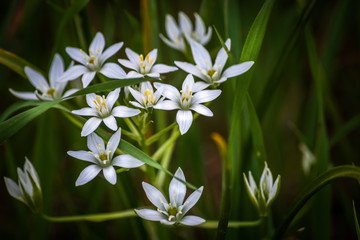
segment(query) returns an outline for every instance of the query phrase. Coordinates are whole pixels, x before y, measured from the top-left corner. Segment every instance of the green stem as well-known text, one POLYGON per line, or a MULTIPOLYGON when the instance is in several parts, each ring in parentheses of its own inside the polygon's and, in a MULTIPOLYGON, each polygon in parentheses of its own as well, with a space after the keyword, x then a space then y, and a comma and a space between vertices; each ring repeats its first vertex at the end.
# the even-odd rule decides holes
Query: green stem
MULTIPOLYGON (((257 219, 259 220, 251 221, 229 221, 228 223, 228 227, 231 228, 236 228, 251 227, 255 227, 260 225, 261 223, 261 219, 257 219)), ((210 229, 216 229, 218 226, 218 221, 206 221, 205 223, 198 226, 195 227, 210 229)))
POLYGON ((164 128, 160 131, 147 139, 146 140, 146 145, 149 145, 153 143, 159 139, 166 133, 175 127, 177 123, 175 122, 173 123, 165 128, 164 128))
POLYGON ((46 220, 53 222, 67 222, 86 221, 99 222, 123 218, 135 217, 137 216, 133 209, 123 211, 119 212, 105 213, 98 214, 80 215, 71 216, 57 217, 49 216, 45 214, 41 214, 42 217, 46 220))
POLYGON ((171 137, 154 153, 152 157, 155 161, 159 160, 162 155, 170 146, 174 144, 175 140, 179 137, 180 133, 178 129, 176 127, 171 137))

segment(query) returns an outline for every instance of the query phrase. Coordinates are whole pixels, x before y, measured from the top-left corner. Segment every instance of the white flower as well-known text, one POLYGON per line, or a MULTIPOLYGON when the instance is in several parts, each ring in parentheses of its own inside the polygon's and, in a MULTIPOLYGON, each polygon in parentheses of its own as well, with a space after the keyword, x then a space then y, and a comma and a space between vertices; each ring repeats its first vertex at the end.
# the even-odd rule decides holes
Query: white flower
POLYGON ((270 170, 265 161, 265 167, 261 176, 259 186, 258 188, 256 184, 252 175, 249 170, 249 182, 246 177, 245 173, 243 174, 247 189, 250 199, 259 212, 260 216, 267 216, 270 206, 276 197, 279 191, 280 187, 280 176, 279 174, 275 182, 273 182, 273 178, 270 170))
POLYGON ((163 64, 155 64, 157 57, 157 48, 148 53, 145 58, 142 54, 140 55, 127 47, 125 51, 129 60, 123 59, 118 59, 119 63, 126 67, 136 71, 130 71, 127 76, 129 78, 137 78, 147 76, 154 78, 159 78, 161 73, 165 73, 175 71, 179 68, 170 66, 163 64))
MULTIPOLYGON (((186 62, 175 61, 176 65, 183 70, 194 75, 211 85, 213 84, 225 82, 229 78, 237 76, 242 74, 249 70, 254 63, 253 61, 249 61, 234 65, 227 68, 223 73, 223 69, 226 63, 228 56, 224 48, 220 49, 217 55, 214 65, 213 64, 209 52, 200 44, 193 40, 189 40, 192 52, 193 57, 196 65, 191 64, 186 62)), ((225 44, 229 51, 231 43, 229 38, 225 43, 225 44)))
POLYGON ((144 109, 151 108, 155 106, 159 101, 161 102, 163 98, 161 98, 162 94, 162 89, 160 89, 154 92, 153 88, 150 82, 148 81, 146 82, 142 82, 140 85, 139 91, 136 90, 130 87, 129 89, 133 97, 135 98, 136 102, 134 101, 130 101, 130 103, 136 107, 144 109))
POLYGON ((126 74, 122 68, 118 65, 114 63, 108 63, 104 64, 105 61, 119 51, 123 44, 123 42, 116 43, 111 46, 104 51, 105 44, 105 40, 102 33, 98 32, 94 38, 89 48, 89 55, 85 53, 82 49, 70 47, 66 47, 66 51, 71 58, 83 65, 76 65, 67 70, 59 81, 66 81, 73 80, 81 76, 82 78, 83 87, 86 88, 95 76, 96 72, 100 72, 107 77, 115 79, 121 79, 126 78, 126 74))
POLYGON ((167 14, 166 17, 166 31, 169 39, 165 38, 161 33, 160 38, 169 46, 176 49, 184 52, 186 49, 184 38, 185 35, 189 40, 189 38, 194 40, 198 42, 203 45, 209 42, 212 32, 212 30, 210 26, 206 34, 206 29, 204 23, 201 18, 197 13, 194 13, 195 19, 195 28, 193 31, 193 26, 190 20, 187 15, 182 12, 179 12, 179 27, 176 23, 174 19, 171 15, 167 14))
POLYGON ((26 75, 30 81, 31 84, 36 88, 36 92, 20 92, 9 89, 12 94, 21 99, 30 100, 39 100, 39 99, 48 101, 63 97, 66 97, 76 92, 79 89, 72 89, 67 91, 63 94, 65 88, 67 84, 66 82, 60 83, 56 81, 60 78, 64 72, 64 64, 63 60, 59 54, 55 54, 50 70, 49 75, 49 84, 46 80, 40 73, 27 66, 24 69, 26 75))
POLYGON ((125 168, 135 168, 140 166, 145 163, 127 154, 120 155, 115 157, 113 157, 116 150, 119 144, 121 135, 121 129, 119 128, 112 136, 109 140, 106 148, 103 140, 99 136, 94 133, 90 134, 87 139, 87 144, 90 151, 68 151, 67 153, 71 156, 78 159, 89 162, 93 164, 85 168, 80 174, 80 175, 76 181, 76 186, 84 185, 96 177, 101 170, 103 171, 103 174, 106 180, 113 185, 116 184, 117 178, 116 172, 114 166, 125 168))
POLYGON ((307 146, 305 143, 300 143, 299 148, 302 153, 302 168, 305 174, 305 175, 309 175, 310 171, 311 171, 311 167, 315 164, 316 160, 316 158, 309 148, 307 146))
POLYGON ((166 199, 160 191, 153 186, 147 183, 143 182, 142 185, 149 201, 157 207, 157 211, 150 209, 135 209, 136 213, 142 218, 152 221, 161 221, 159 222, 166 225, 181 224, 191 226, 198 225, 203 223, 206 221, 202 218, 197 216, 185 216, 186 213, 196 204, 200 197, 203 191, 203 187, 201 187, 195 191, 189 196, 185 202, 184 201, 186 193, 186 186, 183 182, 185 181, 185 177, 180 167, 175 174, 175 176, 170 183, 169 188, 169 193, 170 203, 168 203, 166 199), (182 182, 175 178, 182 180, 182 182))
POLYGON ((103 121, 105 125, 111 129, 111 130, 115 131, 118 129, 115 117, 123 118, 130 117, 134 116, 140 113, 140 110, 136 109, 129 108, 124 106, 116 106, 114 109, 113 106, 118 98, 120 92, 120 88, 118 88, 111 92, 110 92, 106 98, 105 98, 104 94, 102 97, 93 93, 86 95, 86 101, 90 107, 83 108, 79 110, 72 111, 72 113, 83 116, 92 116, 84 125, 80 136, 86 136, 96 130, 102 121, 103 121))
POLYGON ((158 103, 154 108, 158 109, 169 110, 179 109, 177 113, 176 120, 179 126, 180 134, 185 134, 189 129, 192 123, 193 117, 191 110, 195 111, 202 115, 211 117, 213 114, 210 109, 200 103, 212 101, 220 95, 221 90, 204 90, 208 85, 203 82, 198 82, 194 83, 193 75, 189 74, 184 81, 182 85, 182 91, 179 92, 176 88, 170 85, 166 84, 158 83, 154 83, 154 86, 158 89, 162 88, 162 95, 169 99, 158 103))
POLYGON ((15 198, 23 202, 31 208, 35 212, 40 211, 42 206, 42 193, 39 178, 37 173, 35 169, 29 160, 25 156, 24 171, 19 168, 17 170, 19 179, 17 185, 11 178, 4 177, 6 187, 10 195, 15 198))

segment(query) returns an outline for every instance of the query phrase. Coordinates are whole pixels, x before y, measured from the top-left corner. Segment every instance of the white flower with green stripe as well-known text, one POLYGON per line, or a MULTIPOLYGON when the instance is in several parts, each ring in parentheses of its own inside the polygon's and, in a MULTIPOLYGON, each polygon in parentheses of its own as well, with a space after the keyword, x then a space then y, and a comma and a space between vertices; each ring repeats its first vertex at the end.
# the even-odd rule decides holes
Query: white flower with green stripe
POLYGON ((184 201, 186 193, 186 185, 183 183, 186 182, 184 174, 180 167, 175 174, 175 176, 170 183, 169 188, 169 194, 170 202, 168 202, 162 193, 157 189, 153 186, 145 182, 142 183, 144 190, 149 201, 157 207, 157 210, 149 209, 135 209, 136 213, 142 218, 152 221, 160 221, 160 223, 167 225, 181 224, 191 226, 199 225, 205 222, 203 218, 196 216, 191 215, 185 216, 185 215, 198 201, 203 191, 203 187, 201 187, 195 191, 184 201))

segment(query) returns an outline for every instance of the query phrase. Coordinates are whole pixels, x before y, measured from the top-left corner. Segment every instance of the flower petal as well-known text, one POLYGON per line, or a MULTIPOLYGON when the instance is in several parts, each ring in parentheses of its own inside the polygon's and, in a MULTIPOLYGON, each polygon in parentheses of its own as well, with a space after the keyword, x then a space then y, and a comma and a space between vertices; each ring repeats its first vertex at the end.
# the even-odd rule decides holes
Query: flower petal
POLYGON ((200 188, 195 191, 188 197, 183 206, 182 213, 183 211, 183 215, 185 215, 198 201, 201 196, 203 190, 203 186, 200 187, 200 188))
POLYGON ((51 65, 50 71, 49 74, 49 79, 51 87, 55 87, 56 86, 56 82, 64 72, 64 64, 63 60, 59 54, 55 54, 55 56, 51 65))
POLYGON ((135 71, 132 71, 128 72, 128 73, 126 77, 127 78, 140 78, 144 77, 144 75, 139 73, 135 71))
POLYGON ((157 54, 158 50, 157 49, 153 49, 152 51, 148 53, 149 59, 151 63, 151 60, 153 65, 156 61, 157 59, 157 54))
POLYGON ((186 89, 189 89, 189 91, 192 91, 194 83, 194 79, 192 75, 193 74, 188 74, 183 82, 182 86, 182 90, 185 92, 187 92, 186 89))
POLYGON ((70 89, 64 93, 63 96, 64 98, 69 96, 77 92, 78 91, 80 90, 78 89, 70 89))
POLYGON ((103 119, 105 125, 109 128, 114 131, 116 131, 118 128, 116 120, 114 116, 111 115, 103 119))
POLYGON ((87 73, 89 70, 84 66, 80 65, 76 65, 69 68, 69 69, 65 71, 57 81, 60 82, 64 82, 73 80, 79 77, 85 73, 87 73))
POLYGON ((84 169, 80 174, 77 180, 76 181, 75 185, 78 186, 83 185, 87 183, 97 176, 98 174, 102 169, 102 168, 97 165, 93 164, 84 169))
POLYGON ((119 144, 121 136, 121 128, 120 128, 112 135, 107 144, 106 151, 111 151, 110 154, 110 159, 112 159, 112 157, 116 150, 119 144))
POLYGON ((186 194, 186 186, 184 183, 182 183, 187 181, 186 180, 183 172, 180 167, 176 170, 175 176, 171 181, 169 187, 169 195, 170 201, 172 204, 174 206, 178 207, 182 205, 186 194), (179 180, 182 180, 182 182, 179 180))
POLYGON ((254 63, 253 61, 248 61, 243 63, 231 66, 224 71, 221 77, 228 78, 229 78, 240 75, 248 71, 254 63))
MULTIPOLYGON (((223 47, 219 50, 219 51, 215 60, 215 62, 213 67, 220 73, 221 73, 223 68, 225 65, 228 58, 228 57, 227 53, 223 47)), ((231 40, 229 39, 226 40, 225 45, 228 49, 230 51, 231 44, 231 40)))
POLYGON ((135 211, 138 216, 147 220, 154 221, 166 220, 166 219, 165 215, 155 210, 149 209, 135 209, 135 211))
POLYGON ((201 38, 201 37, 205 35, 205 25, 202 19, 199 15, 198 13, 194 13, 195 19, 195 32, 197 36, 201 38))
POLYGON ((193 118, 192 113, 190 110, 180 110, 177 112, 176 119, 176 120, 179 126, 179 128, 181 135, 185 134, 189 129, 192 123, 193 118))
POLYGON ((197 216, 189 215, 190 216, 186 216, 179 222, 182 224, 189 226, 195 226, 201 224, 205 222, 205 219, 202 218, 197 216))
POLYGON ((71 156, 80 160, 81 160, 97 164, 98 162, 94 155, 87 151, 81 150, 77 151, 68 151, 67 154, 71 156))
POLYGON ((92 55, 101 54, 104 49, 105 45, 105 41, 104 37, 102 33, 98 32, 95 36, 89 48, 89 51, 92 55))
POLYGON ((154 85, 156 89, 158 89, 162 88, 163 90, 162 95, 166 97, 167 98, 171 99, 171 100, 176 102, 177 101, 179 97, 177 96, 180 96, 180 92, 174 87, 168 84, 166 84, 155 82, 154 85))
POLYGON ((114 54, 120 50, 123 45, 123 42, 118 42, 120 43, 116 43, 107 48, 101 55, 99 61, 101 66, 108 58, 109 58, 114 55, 114 54))
POLYGON ((96 102, 97 95, 94 93, 89 93, 91 94, 86 94, 86 101, 88 105, 92 108, 96 109, 97 106, 95 102, 96 102))
POLYGON ((166 31, 169 38, 173 41, 175 41, 178 37, 182 35, 181 32, 181 31, 178 27, 174 19, 171 15, 167 14, 166 17, 166 31))
POLYGON ((192 99, 192 103, 195 104, 199 103, 203 103, 211 101, 215 99, 221 94, 221 90, 205 90, 195 93, 192 99))
POLYGON ((84 116, 96 116, 98 115, 98 111, 92 108, 86 107, 87 108, 83 108, 78 110, 73 110, 72 113, 77 115, 84 116))
POLYGON ((280 188, 280 176, 279 174, 273 185, 270 192, 269 197, 267 201, 267 205, 271 204, 271 203, 274 199, 278 193, 280 188))
POLYGON ((122 89, 118 88, 114 90, 109 93, 106 98, 106 105, 109 110, 113 108, 113 106, 119 97, 120 91, 122 89))
POLYGON ((115 185, 117 180, 117 177, 116 172, 113 166, 108 166, 110 167, 103 168, 103 173, 106 180, 113 185, 115 185))
POLYGON ((140 63, 140 55, 137 53, 133 51, 129 48, 127 48, 126 47, 125 52, 127 56, 131 63, 132 62, 137 68, 136 72, 137 71, 139 71, 140 63))
POLYGON ((137 109, 130 108, 123 106, 117 106, 112 110, 112 114, 113 116, 123 118, 132 117, 139 114, 141 111, 137 109))
POLYGON ((177 66, 186 72, 187 72, 194 75, 199 78, 205 81, 208 81, 208 77, 207 79, 206 75, 202 74, 200 69, 193 65, 189 63, 185 62, 175 61, 175 65, 177 66))
POLYGON ((124 168, 136 168, 145 164, 141 161, 135 158, 128 154, 124 154, 122 155, 116 156, 113 160, 112 164, 115 166, 116 166, 124 168))
POLYGON ((212 117, 213 115, 212 111, 207 107, 203 105, 199 104, 195 104, 191 106, 190 109, 195 111, 200 114, 205 116, 212 117))
POLYGON ((98 71, 107 77, 113 79, 124 79, 126 78, 126 74, 124 70, 117 64, 113 63, 107 63, 100 69, 102 70, 98 71))
POLYGON ((67 54, 74 60, 82 64, 82 65, 86 65, 86 58, 89 56, 80 49, 79 48, 67 47, 66 50, 67 54))
POLYGON ((154 73, 149 73, 145 75, 152 78, 160 78, 160 73, 152 72, 154 73))
POLYGON ((161 102, 158 102, 154 107, 155 109, 170 110, 179 109, 179 105, 175 102, 171 100, 165 100, 161 102))
POLYGON ((130 61, 125 59, 118 59, 118 61, 119 63, 127 68, 132 69, 136 71, 138 71, 138 69, 137 65, 136 65, 130 61))
POLYGON ((166 211, 164 205, 168 205, 168 203, 167 201, 161 192, 153 186, 145 182, 142 182, 142 185, 145 192, 150 202, 158 208, 162 210, 166 211))
POLYGON ((180 51, 185 51, 185 46, 183 38, 182 39, 181 35, 178 36, 180 36, 178 41, 177 42, 173 42, 164 37, 162 34, 159 35, 163 42, 170 47, 171 47, 180 51))
POLYGON ((100 151, 105 152, 105 145, 103 139, 99 137, 96 133, 91 133, 87 138, 87 145, 90 150, 94 153, 100 155, 100 151))
POLYGON ((133 105, 133 106, 138 108, 145 109, 145 107, 141 105, 137 102, 133 101, 129 101, 129 103, 133 105))
POLYGON ((7 190, 11 196, 15 198, 24 202, 26 202, 23 199, 23 194, 22 194, 20 189, 18 185, 11 179, 7 177, 4 177, 5 183, 7 190))
POLYGON ((194 60, 197 65, 201 67, 200 68, 205 70, 209 70, 209 65, 211 68, 212 64, 211 58, 207 50, 199 43, 193 40, 190 40, 190 44, 194 60))
POLYGON ((192 24, 188 16, 183 12, 179 12, 179 24, 181 29, 184 34, 191 35, 192 33, 192 24))
POLYGON ((178 70, 178 68, 176 67, 170 66, 163 64, 157 64, 153 66, 151 70, 152 74, 153 72, 158 73, 165 73, 172 72, 178 70))
POLYGON ((212 28, 210 27, 208 27, 208 33, 200 39, 200 43, 203 45, 207 44, 210 40, 211 38, 212 32, 212 28))
POLYGON ((38 89, 43 93, 45 93, 48 91, 49 87, 49 86, 45 78, 38 72, 29 67, 26 66, 24 69, 26 75, 30 81, 33 86, 38 89))
POLYGON ((175 223, 175 221, 169 221, 166 219, 162 219, 164 220, 160 220, 160 223, 164 225, 174 225, 175 223))
POLYGON ((135 99, 137 101, 142 103, 143 101, 143 95, 139 92, 130 87, 129 86, 129 90, 131 94, 135 99))
POLYGON ((86 88, 94 78, 96 73, 95 71, 91 72, 87 72, 83 74, 82 79, 83 87, 86 88))
POLYGON ((102 121, 102 120, 96 117, 93 117, 88 120, 87 121, 84 125, 82 129, 81 134, 82 137, 87 136, 91 133, 95 131, 98 127, 102 121))
POLYGON ((21 92, 15 91, 11 89, 8 90, 15 96, 15 97, 26 100, 39 100, 36 95, 35 93, 31 92, 21 92))

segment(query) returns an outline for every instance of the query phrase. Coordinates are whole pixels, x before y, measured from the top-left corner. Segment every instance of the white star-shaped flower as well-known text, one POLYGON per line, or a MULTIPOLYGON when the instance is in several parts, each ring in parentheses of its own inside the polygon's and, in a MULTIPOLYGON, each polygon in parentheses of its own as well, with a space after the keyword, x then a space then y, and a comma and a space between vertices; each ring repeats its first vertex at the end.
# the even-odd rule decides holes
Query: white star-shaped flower
MULTIPOLYGON (((224 82, 229 78, 237 76, 242 74, 248 71, 254 63, 253 61, 249 61, 238 64, 231 66, 224 71, 223 70, 227 60, 228 56, 224 48, 220 48, 213 66, 209 52, 200 44, 193 40, 189 40, 192 52, 193 57, 196 65, 191 64, 186 62, 175 61, 176 65, 183 70, 196 76, 204 81, 210 85, 217 84, 224 82)), ((230 49, 231 42, 229 38, 225 43, 225 44, 229 51, 230 49)))
POLYGON ((124 70, 117 64, 113 63, 108 63, 104 64, 105 61, 119 51, 123 44, 123 42, 116 43, 111 46, 104 51, 105 44, 105 40, 102 33, 98 32, 94 38, 89 48, 89 55, 79 48, 67 47, 66 51, 71 58, 83 65, 76 65, 68 69, 59 81, 66 81, 73 80, 81 76, 82 78, 83 87, 86 88, 95 76, 96 72, 99 72, 107 77, 114 79, 121 79, 126 78, 126 74, 124 70))
POLYGON ((24 69, 26 75, 30 81, 31 84, 36 88, 35 92, 20 92, 9 89, 12 94, 21 99, 28 100, 37 100, 41 99, 42 100, 49 101, 63 97, 66 97, 76 92, 79 89, 72 89, 67 91, 63 93, 67 83, 63 82, 60 83, 56 81, 63 75, 64 71, 64 64, 63 60, 59 54, 55 54, 50 70, 49 75, 49 84, 46 80, 40 73, 27 66, 24 69))
POLYGON ((222 90, 203 90, 209 85, 202 82, 194 82, 193 76, 190 74, 188 74, 182 85, 182 89, 180 92, 174 87, 170 85, 166 84, 158 83, 154 83, 154 86, 158 89, 162 89, 162 95, 169 99, 158 103, 153 107, 156 109, 170 110, 179 109, 176 116, 176 120, 179 126, 180 133, 185 134, 189 129, 192 123, 193 117, 191 109, 202 115, 211 117, 213 114, 210 109, 201 104, 213 100, 219 96, 222 90))
POLYGON ((144 109, 153 108, 157 103, 162 101, 163 99, 162 97, 161 99, 162 93, 162 89, 160 89, 154 92, 153 88, 150 82, 148 80, 147 82, 143 82, 140 84, 139 91, 136 90, 130 87, 129 90, 131 94, 135 99, 137 101, 129 101, 133 106, 144 109))
POLYGON ((198 42, 203 45, 209 42, 212 32, 212 30, 210 26, 206 34, 206 29, 204 23, 201 18, 197 13, 194 13, 195 19, 195 29, 193 29, 193 25, 187 15, 182 12, 179 12, 179 27, 176 23, 174 19, 171 15, 167 14, 166 17, 166 31, 169 39, 165 38, 161 33, 160 38, 169 46, 175 49, 185 52, 186 48, 184 37, 185 36, 198 42))
POLYGON ((145 163, 127 154, 120 155, 115 157, 113 157, 116 150, 119 144, 121 136, 121 129, 119 128, 111 137, 105 149, 105 144, 102 138, 94 133, 90 134, 87 139, 87 144, 90 151, 68 151, 67 153, 71 156, 75 158, 93 163, 93 164, 85 168, 80 174, 76 182, 76 186, 83 185, 87 183, 97 176, 102 169, 105 178, 108 182, 112 184, 116 184, 117 178, 116 172, 114 166, 125 168, 137 168, 145 163))
POLYGON ((170 66, 163 64, 155 64, 157 57, 157 49, 155 49, 150 52, 144 57, 141 53, 141 55, 126 47, 125 52, 128 58, 129 59, 118 59, 119 63, 128 68, 136 71, 130 71, 127 76, 129 78, 137 78, 146 76, 154 78, 159 78, 161 73, 166 73, 178 70, 177 67, 170 66))
POLYGON ((157 207, 157 211, 150 209, 135 209, 136 213, 142 218, 152 221, 161 221, 159 222, 166 225, 181 224, 191 226, 198 225, 203 223, 206 221, 202 218, 197 216, 190 215, 185 217, 185 215, 198 201, 203 191, 203 187, 201 187, 195 191, 184 201, 186 193, 186 186, 183 182, 185 182, 185 177, 180 167, 175 174, 175 176, 170 183, 169 188, 169 193, 170 203, 168 203, 166 199, 160 191, 153 186, 147 183, 143 182, 142 185, 149 201, 157 207), (176 179, 177 178, 183 181, 182 182, 176 179))
POLYGON ((97 95, 93 93, 86 95, 86 101, 90 107, 83 108, 79 110, 72 111, 72 113, 83 116, 92 116, 84 125, 80 136, 86 136, 96 130, 102 121, 103 121, 105 125, 111 129, 111 130, 115 131, 118 129, 115 117, 124 118, 131 117, 136 115, 140 113, 140 110, 136 109, 129 108, 125 106, 119 106, 113 107, 119 96, 120 92, 120 88, 118 88, 113 91, 109 93, 107 97, 97 95))

